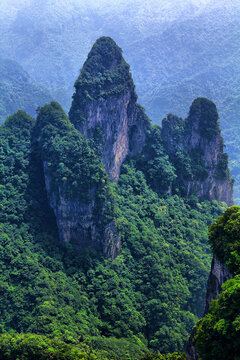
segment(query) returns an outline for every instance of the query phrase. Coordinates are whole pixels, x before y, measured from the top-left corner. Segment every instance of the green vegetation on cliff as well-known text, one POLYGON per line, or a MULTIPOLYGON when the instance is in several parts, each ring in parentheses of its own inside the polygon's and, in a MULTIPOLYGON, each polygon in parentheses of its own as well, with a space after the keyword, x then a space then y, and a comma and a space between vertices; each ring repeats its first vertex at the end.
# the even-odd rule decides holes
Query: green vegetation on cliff
POLYGON ((88 103, 94 100, 103 100, 111 96, 119 97, 128 91, 133 91, 134 97, 136 98, 133 81, 129 71, 129 66, 122 57, 122 51, 112 39, 108 37, 100 37, 94 44, 90 52, 78 78, 75 83, 75 93, 73 96, 73 102, 69 114, 71 121, 76 127, 79 121, 81 123, 86 120, 85 107, 88 103))
POLYGON ((79 77, 78 78, 75 83, 76 90, 86 101, 89 99, 104 99, 109 96, 113 95, 118 96, 122 94, 127 90, 134 87, 133 80, 129 73, 129 66, 123 58, 122 51, 112 39, 108 37, 100 37, 94 44, 84 64, 79 77))
POLYGON ((218 299, 212 301, 209 311, 205 317, 197 324, 196 343, 202 360, 208 360, 216 359, 221 360, 235 360, 239 359, 240 349, 239 333, 240 327, 240 231, 240 206, 234 206, 227 209, 222 216, 218 218, 214 224, 209 228, 209 240, 214 254, 221 262, 225 263, 230 271, 234 275, 233 279, 227 281, 223 284, 221 292, 218 299))
POLYGON ((156 125, 150 127, 149 131, 148 131, 144 149, 143 150, 143 154, 139 155, 136 163, 136 167, 141 170, 145 174, 147 182, 154 189, 159 193, 163 193, 167 191, 172 185, 172 184, 177 177, 176 170, 173 165, 170 161, 165 149, 160 126, 156 125))
POLYGON ((190 108, 188 120, 188 126, 193 126, 193 124, 196 120, 196 118, 199 119, 199 124, 200 124, 199 128, 201 135, 209 139, 210 140, 219 133, 219 124, 218 120, 219 118, 216 106, 213 102, 205 98, 198 98, 193 101, 193 102, 190 108))
POLYGON ((106 182, 107 178, 103 166, 98 158, 87 143, 82 136, 73 126, 59 104, 54 101, 39 110, 36 126, 34 131, 35 137, 34 139, 37 143, 37 150, 40 154, 41 160, 46 163, 50 177, 54 180, 54 185, 61 188, 68 196, 73 199, 79 198, 83 200, 89 196, 89 190, 94 188, 101 187, 102 193, 104 190, 102 184, 106 182))
POLYGON ((1 180, 0 197, 1 204, 0 221, 3 222, 8 222, 12 224, 21 224, 24 220, 24 214, 28 206, 27 199, 25 195, 28 187, 29 181, 28 171, 31 148, 31 133, 34 123, 34 119, 22 111, 18 111, 17 113, 7 118, 5 122, 0 128, 0 176, 1 180))

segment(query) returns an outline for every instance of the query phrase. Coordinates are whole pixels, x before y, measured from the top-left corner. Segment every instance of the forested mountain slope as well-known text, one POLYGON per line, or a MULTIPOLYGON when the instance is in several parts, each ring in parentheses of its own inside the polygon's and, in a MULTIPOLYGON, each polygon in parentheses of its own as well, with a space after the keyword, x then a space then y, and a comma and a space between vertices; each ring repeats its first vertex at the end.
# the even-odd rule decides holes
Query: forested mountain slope
POLYGON ((37 107, 41 106, 48 102, 52 99, 50 93, 42 86, 36 83, 27 73, 21 66, 14 61, 4 59, 0 59, 0 121, 1 123, 5 120, 7 116, 12 114, 20 109, 25 111, 29 113, 30 115, 35 116, 37 107))
MULTIPOLYGON (((103 37, 96 41, 75 84, 75 90, 69 119, 58 103, 53 102, 39 109, 36 121, 21 111, 9 117, 0 128, 1 148, 1 180, 0 291, 1 295, 0 326, 1 332, 33 333, 48 336, 39 338, 34 335, 16 336, 11 339, 18 344, 14 349, 24 349, 29 342, 28 352, 39 341, 43 347, 72 351, 72 359, 77 358, 79 351, 91 352, 92 347, 101 353, 102 359, 138 359, 149 349, 166 353, 183 349, 192 328, 204 309, 206 281, 209 272, 211 256, 207 238, 207 227, 227 206, 222 201, 232 204, 233 185, 228 168, 228 158, 224 151, 216 106, 206 98, 199 98, 193 101, 187 118, 183 119, 170 115, 164 120, 163 127, 151 124, 143 108, 137 104, 134 86, 128 65, 123 58, 121 50, 111 38, 103 37), (109 157, 110 149, 116 150, 114 159, 109 157), (110 175, 118 167, 117 178, 110 175), (71 350, 66 344, 72 344, 71 350)), ((0 349, 5 355, 10 339, 3 335, 0 349)))

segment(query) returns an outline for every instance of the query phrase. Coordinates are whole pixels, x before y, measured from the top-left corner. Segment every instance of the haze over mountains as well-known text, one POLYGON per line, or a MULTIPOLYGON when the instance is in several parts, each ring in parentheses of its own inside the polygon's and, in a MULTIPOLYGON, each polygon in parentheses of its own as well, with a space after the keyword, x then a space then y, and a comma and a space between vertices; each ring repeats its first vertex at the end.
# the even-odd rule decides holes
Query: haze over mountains
POLYGON ((52 98, 49 92, 42 86, 35 82, 23 68, 19 64, 12 60, 0 58, 0 122, 3 122, 9 114, 13 114, 15 112, 19 109, 23 109, 28 112, 31 116, 35 116, 36 108, 43 105, 47 102, 51 101, 52 98))
MULTIPOLYGON (((240 134, 238 123, 240 108, 239 86, 240 78, 239 62, 240 58, 239 33, 240 29, 239 16, 240 9, 236 1, 221 1, 211 0, 197 1, 193 0, 184 2, 180 0, 168 1, 114 1, 110 4, 106 0, 97 3, 93 1, 57 1, 23 0, 16 3, 4 0, 1 6, 0 15, 1 22, 0 29, 0 49, 3 57, 16 60, 35 80, 49 89, 55 99, 68 111, 73 90, 73 83, 90 49, 92 43, 99 37, 103 35, 111 36, 123 50, 125 58, 130 64, 140 103, 145 107, 148 115, 154 122, 159 123, 170 112, 185 117, 192 100, 199 96, 207 97, 215 102, 219 110, 220 120, 230 160, 233 176, 237 179, 240 172, 240 148, 235 139, 235 134, 240 134)), ((239 196, 238 186, 236 186, 235 198, 239 196)))

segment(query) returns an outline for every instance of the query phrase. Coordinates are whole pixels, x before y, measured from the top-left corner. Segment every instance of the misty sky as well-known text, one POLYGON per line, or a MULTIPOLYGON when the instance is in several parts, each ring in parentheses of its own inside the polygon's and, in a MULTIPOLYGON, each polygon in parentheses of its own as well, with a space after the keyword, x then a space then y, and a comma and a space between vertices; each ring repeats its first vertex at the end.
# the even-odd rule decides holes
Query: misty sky
POLYGON ((77 7, 86 8, 92 7, 100 9, 102 8, 107 9, 105 8, 111 9, 118 8, 122 6, 133 5, 139 6, 143 9, 150 11, 156 12, 161 12, 176 13, 178 10, 178 8, 184 9, 190 5, 200 9, 206 6, 212 7, 216 7, 224 4, 234 4, 235 0, 165 0, 120 0, 97 0, 99 1, 91 0, 22 0, 1 0, 0 12, 3 16, 3 14, 8 15, 11 13, 12 15, 16 14, 17 10, 30 5, 36 4, 42 6, 43 8, 47 7, 48 9, 55 7, 59 12, 59 9, 73 9, 77 7))

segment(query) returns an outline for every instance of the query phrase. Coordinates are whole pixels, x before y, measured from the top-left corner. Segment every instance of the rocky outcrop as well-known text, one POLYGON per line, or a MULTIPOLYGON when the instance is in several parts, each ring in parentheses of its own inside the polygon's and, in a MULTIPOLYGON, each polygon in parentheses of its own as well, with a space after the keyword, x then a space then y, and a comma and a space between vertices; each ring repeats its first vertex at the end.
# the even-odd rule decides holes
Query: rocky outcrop
MULTIPOLYGON (((228 167, 228 156, 223 152, 224 146, 218 121, 218 115, 215 104, 204 98, 197 98, 191 106, 188 118, 185 121, 174 116, 170 115, 163 122, 163 134, 165 146, 177 168, 177 161, 180 159, 174 154, 185 153, 184 161, 189 165, 190 171, 178 174, 185 189, 187 196, 194 194, 200 200, 216 200, 223 201, 230 207, 233 203, 233 182, 230 175, 228 167)), ((205 309, 204 314, 208 312, 211 301, 218 298, 223 283, 232 277, 225 264, 221 263, 215 256, 212 261, 211 270, 208 281, 205 309)), ((196 328, 194 328, 189 339, 186 350, 188 360, 198 360, 199 356, 196 349, 194 339, 196 328)))
POLYGON ((208 312, 211 301, 216 299, 218 298, 221 291, 221 288, 224 282, 232 278, 233 276, 230 272, 225 264, 221 262, 215 257, 214 257, 212 261, 210 274, 208 280, 207 289, 206 302, 204 314, 208 312))
POLYGON ((96 188, 93 188, 88 191, 88 201, 82 201, 78 199, 74 200, 66 196, 66 188, 59 186, 53 186, 54 179, 52 179, 46 160, 43 163, 45 183, 50 207, 53 209, 56 219, 59 236, 60 240, 66 243, 70 242, 78 248, 94 248, 97 250, 102 250, 107 257, 115 258, 120 253, 120 237, 114 219, 109 222, 106 222, 104 210, 104 206, 99 210, 96 201, 97 197, 96 192, 96 188))
POLYGON ((120 250, 120 239, 115 218, 114 200, 107 175, 100 160, 80 133, 73 126, 59 104, 54 101, 39 110, 36 125, 34 129, 33 140, 33 146, 42 168, 46 191, 49 204, 55 215, 59 238, 62 242, 71 243, 76 247, 80 249, 87 248, 93 248, 97 250, 101 250, 108 257, 115 258, 118 254, 120 250))
POLYGON ((129 70, 129 66, 124 60, 122 56, 121 50, 111 38, 103 37, 97 40, 89 54, 87 59, 75 84, 75 92, 69 115, 70 120, 86 139, 90 139, 94 148, 100 153, 103 164, 111 180, 117 182, 120 172, 121 165, 128 154, 134 155, 142 151, 143 145, 145 141, 146 131, 149 124, 141 108, 136 102, 137 98, 132 78, 129 70))
MULTIPOLYGON (((212 300, 217 300, 221 291, 221 288, 224 282, 232 278, 234 276, 230 272, 225 264, 219 261, 215 256, 212 261, 210 274, 208 279, 206 301, 204 315, 208 313, 209 307, 212 300)), ((200 358, 198 354, 195 346, 194 337, 196 333, 196 328, 193 328, 192 332, 189 339, 186 350, 187 354, 187 360, 197 360, 200 358)))
POLYGON ((228 167, 228 156, 223 152, 224 145, 218 122, 218 115, 215 104, 204 98, 197 98, 191 106, 188 118, 183 120, 171 115, 163 120, 162 131, 164 142, 167 149, 177 168, 180 160, 177 155, 182 153, 184 165, 179 170, 179 175, 186 191, 187 196, 195 194, 199 200, 218 200, 226 202, 230 207, 233 203, 233 182, 230 175, 228 167), (190 170, 186 168, 189 166, 190 170))

